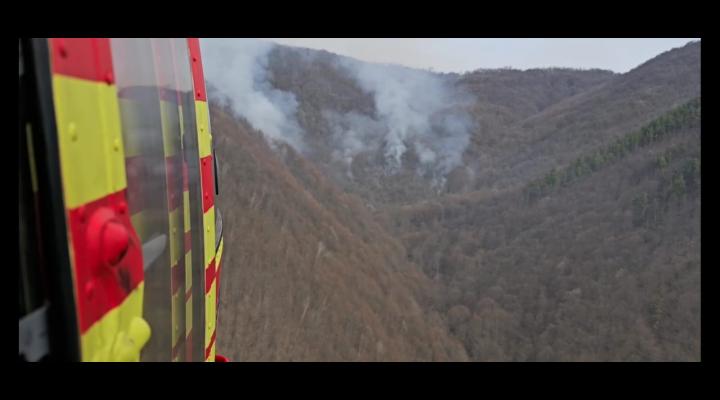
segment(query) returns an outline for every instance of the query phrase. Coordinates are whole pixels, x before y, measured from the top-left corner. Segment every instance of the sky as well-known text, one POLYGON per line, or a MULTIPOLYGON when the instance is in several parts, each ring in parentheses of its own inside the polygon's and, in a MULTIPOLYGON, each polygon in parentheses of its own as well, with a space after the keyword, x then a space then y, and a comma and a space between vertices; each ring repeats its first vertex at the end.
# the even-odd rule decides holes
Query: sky
POLYGON ((593 68, 607 69, 620 73, 624 73, 663 52, 698 39, 686 38, 649 38, 573 39, 565 38, 543 39, 535 38, 531 39, 421 38, 394 38, 390 39, 370 38, 269 38, 263 40, 294 46, 325 50, 365 61, 398 64, 415 68, 430 69, 440 72, 464 72, 482 68, 487 69, 509 67, 521 69, 550 67, 593 68))

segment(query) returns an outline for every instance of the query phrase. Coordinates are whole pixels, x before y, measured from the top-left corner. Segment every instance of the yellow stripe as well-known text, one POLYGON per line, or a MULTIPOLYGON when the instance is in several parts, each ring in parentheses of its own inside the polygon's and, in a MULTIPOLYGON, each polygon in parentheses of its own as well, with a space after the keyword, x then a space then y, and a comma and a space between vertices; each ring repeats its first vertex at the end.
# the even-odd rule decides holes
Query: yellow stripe
POLYGON ((142 309, 144 282, 141 282, 125 299, 120 305, 107 313, 91 327, 81 338, 82 361, 139 361, 140 351, 150 337, 150 326, 140 317, 142 309))
POLYGON ((215 255, 215 211, 213 205, 207 212, 203 214, 203 225, 205 229, 204 234, 204 241, 205 267, 207 268, 215 255))
POLYGON ((177 208, 169 212, 169 216, 170 248, 170 257, 171 265, 173 266, 177 264, 184 252, 184 243, 183 230, 181 229, 180 220, 181 216, 179 206, 177 208))
POLYGON ((206 360, 206 362, 213 362, 215 361, 216 347, 217 339, 216 337, 216 341, 213 343, 210 354, 206 360))
MULTIPOLYGON (((217 329, 216 323, 218 311, 216 307, 217 301, 216 296, 218 295, 217 291, 217 287, 220 277, 220 272, 219 268, 223 252, 224 240, 221 239, 215 258, 216 266, 216 277, 210 291, 207 295, 207 300, 206 307, 212 310, 213 318, 208 322, 212 322, 209 328, 210 334, 211 336, 213 331, 217 329)), ((214 361, 216 352, 217 340, 217 335, 212 347, 211 352, 207 361, 214 361)))
MULTIPOLYGON (((142 114, 147 113, 144 102, 120 97, 118 102, 124 116, 123 123, 126 124, 125 129, 129 132, 143 132, 147 131, 147 119, 142 114)), ((126 158, 134 157, 142 155, 143 144, 142 142, 147 136, 143 134, 131 134, 124 137, 124 150, 126 158)))
POLYGON ((71 209, 126 188, 125 163, 116 86, 60 75, 53 75, 53 91, 60 151, 61 169, 66 207, 71 209))
MULTIPOLYGON (((215 330, 216 315, 215 302, 216 284, 217 280, 215 280, 212 285, 210 290, 205 296, 205 308, 206 322, 205 343, 205 347, 203 350, 207 349, 211 339, 212 335, 215 330)), ((207 360, 210 361, 214 361, 214 350, 213 350, 207 360)))
MULTIPOLYGON (((212 261, 215 255, 215 232, 214 228, 215 218, 213 205, 203 216, 203 225, 205 228, 204 236, 205 256, 205 269, 209 268, 212 261)), ((215 329, 216 312, 215 295, 215 286, 218 279, 215 279, 209 292, 205 294, 205 323, 206 327, 205 336, 205 349, 208 346, 212 335, 215 329)), ((210 355, 207 361, 214 361, 214 349, 210 355)))
MULTIPOLYGON (((185 337, 185 325, 181 324, 184 308, 185 310, 185 300, 184 302, 185 294, 181 287, 178 293, 172 296, 172 330, 171 337, 173 348, 177 345, 180 339, 185 337)), ((179 349, 177 356, 172 361, 177 361, 183 359, 182 355, 184 354, 184 347, 179 349)))
POLYGON ((149 239, 145 230, 146 229, 156 225, 152 225, 152 221, 149 220, 151 214, 149 209, 143 209, 131 215, 131 222, 136 231, 137 235, 143 242, 149 239))
POLYGON ((211 143, 212 137, 210 131, 208 107, 206 102, 199 101, 195 101, 196 113, 196 117, 198 133, 199 153, 201 159, 211 154, 211 143))
MULTIPOLYGON (((212 143, 212 136, 210 130, 209 115, 207 103, 200 101, 195 101, 196 121, 198 132, 198 139, 199 155, 200 159, 211 155, 212 143)), ((213 206, 208 211, 203 214, 203 226, 205 267, 206 271, 215 256, 215 211, 213 206)), ((212 285, 210 290, 205 296, 205 348, 207 348, 215 328, 216 312, 215 290, 216 280, 212 285)), ((214 361, 215 353, 215 347, 214 344, 206 361, 214 361)))
POLYGON ((177 154, 180 146, 178 135, 180 125, 177 104, 162 100, 160 102, 160 111, 162 124, 162 128, 164 151, 165 157, 173 156, 177 154))

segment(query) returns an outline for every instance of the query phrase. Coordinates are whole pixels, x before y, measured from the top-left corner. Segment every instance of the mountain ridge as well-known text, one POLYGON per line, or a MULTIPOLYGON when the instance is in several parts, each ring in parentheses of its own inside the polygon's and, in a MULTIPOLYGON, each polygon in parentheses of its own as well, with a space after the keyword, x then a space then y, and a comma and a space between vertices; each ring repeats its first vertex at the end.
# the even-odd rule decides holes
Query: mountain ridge
MULTIPOLYGON (((600 70, 503 70, 439 75, 444 94, 454 101, 469 93, 473 102, 456 101, 451 111, 470 114, 473 124, 459 165, 450 170, 439 188, 432 185, 433 176, 418 174, 422 152, 408 144, 401 169, 388 175, 381 151, 354 152, 349 168, 336 160, 334 151, 355 143, 332 141, 351 130, 332 130, 327 110, 379 127, 385 112, 376 92, 384 88, 359 83, 378 71, 350 69, 331 53, 277 46, 267 54, 268 85, 297 102, 296 115, 311 151, 297 151, 283 142, 268 144, 263 134, 210 93, 212 127, 218 144, 221 182, 220 203, 227 237, 219 329, 219 349, 240 360, 413 360, 538 361, 699 360, 700 42, 665 52, 622 75, 600 70), (677 125, 673 112, 697 100, 697 124, 677 125)), ((388 76, 424 84, 425 70, 388 76)), ((447 110, 430 108, 443 118, 447 110)), ((352 127, 353 119, 340 121, 352 127)))

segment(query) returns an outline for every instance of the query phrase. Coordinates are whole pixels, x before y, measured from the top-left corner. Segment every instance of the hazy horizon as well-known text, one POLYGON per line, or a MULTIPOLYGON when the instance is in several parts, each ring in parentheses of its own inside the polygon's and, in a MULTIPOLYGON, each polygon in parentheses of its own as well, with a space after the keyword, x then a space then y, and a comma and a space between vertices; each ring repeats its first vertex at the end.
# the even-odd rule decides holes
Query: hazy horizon
POLYGON ((371 62, 397 64, 413 68, 428 69, 439 72, 453 72, 460 73, 481 69, 511 68, 516 69, 549 68, 553 67, 587 69, 599 68, 621 73, 629 71, 648 60, 664 52, 699 39, 687 38, 632 38, 628 39, 616 38, 604 39, 600 38, 578 39, 558 38, 550 39, 530 38, 526 39, 422 38, 264 38, 278 44, 322 50, 371 62))

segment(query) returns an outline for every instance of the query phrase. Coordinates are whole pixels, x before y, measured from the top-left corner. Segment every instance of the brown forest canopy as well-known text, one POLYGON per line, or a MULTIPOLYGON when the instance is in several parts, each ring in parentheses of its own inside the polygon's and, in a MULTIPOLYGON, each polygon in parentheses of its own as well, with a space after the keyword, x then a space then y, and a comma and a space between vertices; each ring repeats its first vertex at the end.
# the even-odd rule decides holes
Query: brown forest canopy
POLYGON ((543 69, 527 70, 481 70, 464 74, 440 74, 388 66, 371 66, 326 52, 273 45, 260 56, 264 73, 255 77, 257 94, 280 102, 304 148, 273 141, 247 117, 209 73, 212 124, 220 163, 221 205, 226 237, 218 346, 234 360, 452 360, 509 361, 700 360, 700 42, 665 52, 624 75, 600 70, 543 69), (387 168, 396 148, 405 149, 395 168, 387 168))

